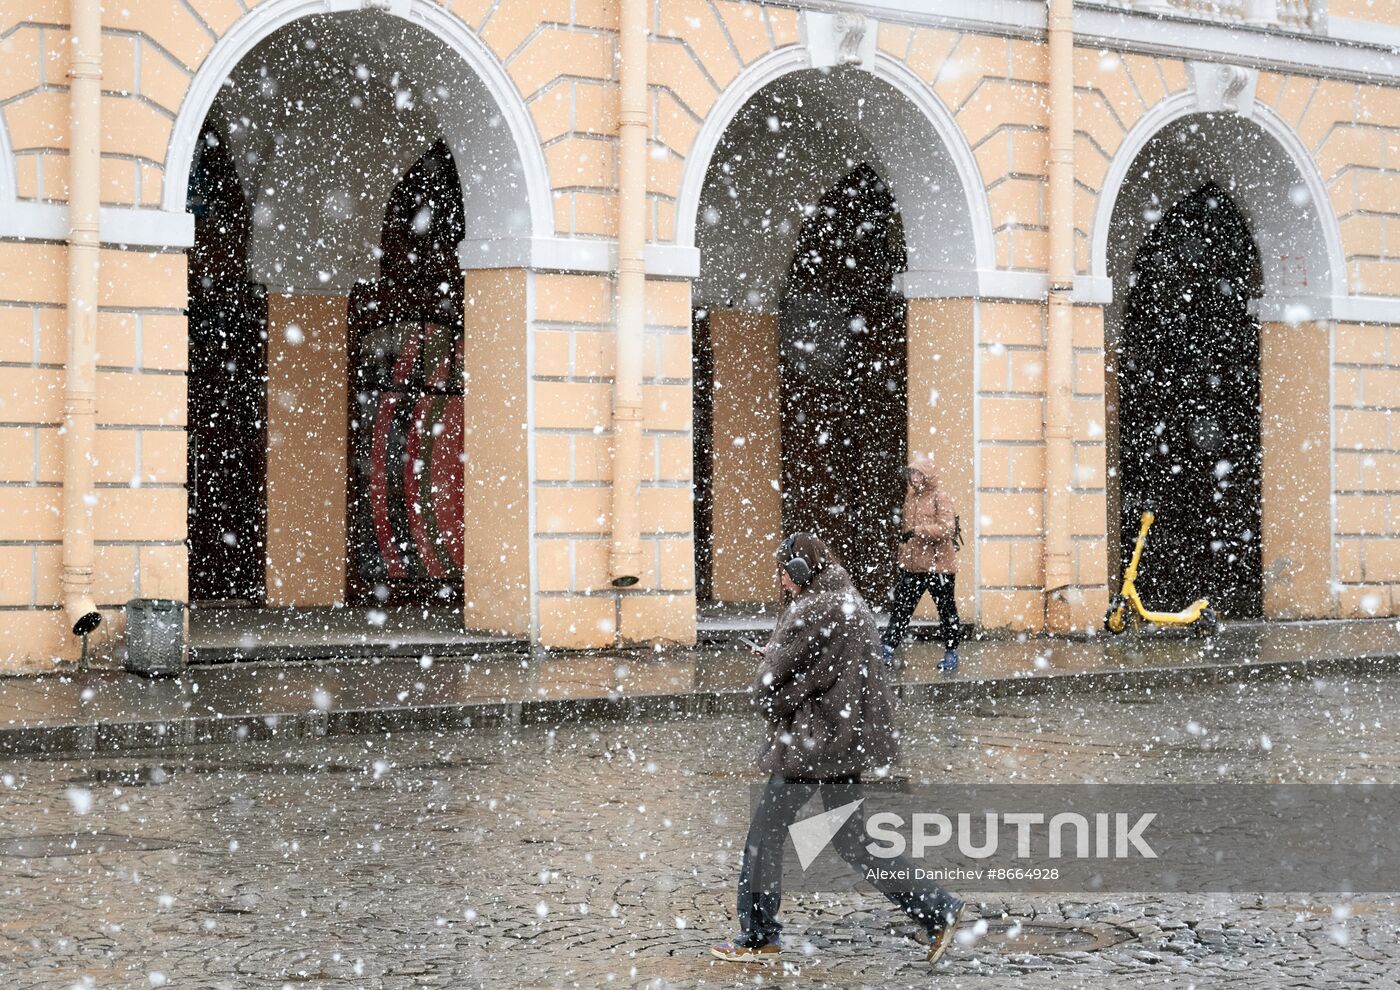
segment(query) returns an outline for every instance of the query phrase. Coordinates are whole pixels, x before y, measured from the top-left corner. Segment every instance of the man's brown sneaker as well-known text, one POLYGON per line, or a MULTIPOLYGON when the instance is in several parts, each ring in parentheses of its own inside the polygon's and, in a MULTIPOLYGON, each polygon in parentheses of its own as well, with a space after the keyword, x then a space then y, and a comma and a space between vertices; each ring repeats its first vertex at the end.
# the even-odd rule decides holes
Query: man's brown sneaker
POLYGON ((931 965, 936 964, 954 940, 956 929, 962 918, 965 908, 965 904, 959 904, 951 919, 947 919, 939 927, 928 933, 928 946, 926 961, 931 965))
POLYGON ((711 954, 716 958, 727 961, 745 963, 771 964, 779 959, 781 949, 780 942, 772 941, 759 946, 748 946, 731 943, 722 943, 711 948, 711 954))

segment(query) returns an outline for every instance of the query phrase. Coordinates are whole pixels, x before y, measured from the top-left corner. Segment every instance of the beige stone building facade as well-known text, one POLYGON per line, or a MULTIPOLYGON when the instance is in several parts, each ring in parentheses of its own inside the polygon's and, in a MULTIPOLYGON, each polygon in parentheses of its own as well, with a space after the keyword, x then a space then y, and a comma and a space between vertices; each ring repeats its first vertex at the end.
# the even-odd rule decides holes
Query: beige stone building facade
MULTIPOLYGON (((0 672, 42 671, 81 649, 64 599, 90 586, 98 654, 119 655, 129 598, 236 599, 265 609, 420 601, 461 610, 464 625, 563 649, 693 639, 711 610, 773 598, 772 549, 810 507, 784 494, 892 395, 901 436, 808 487, 824 511, 887 499, 894 455, 932 453, 960 510, 962 610, 984 629, 1047 628, 1046 533, 1067 533, 1071 576, 1052 592, 1074 629, 1098 628, 1139 506, 1155 499, 1162 529, 1233 500, 1230 536, 1210 540, 1238 588, 1234 617, 1400 615, 1400 4, 1375 0, 1169 0, 1074 4, 1070 487, 1047 513, 1051 122, 1046 4, 1033 2, 646 0, 645 279, 637 582, 617 587, 612 561, 621 148, 619 0, 146 0, 102 6, 96 140, 100 210, 95 339, 89 358, 69 340, 77 114, 70 98, 75 0, 6 0, 0 10, 0 672), (1127 451, 1192 402, 1184 428, 1221 483, 1168 503, 1127 451), (874 287, 798 275, 824 222, 880 237, 889 276, 874 287), (1189 271, 1212 273, 1203 288, 1239 299, 1227 315, 1177 307, 1174 331, 1142 286, 1189 271), (65 508, 64 484, 87 484, 71 462, 74 360, 88 360, 96 399, 89 486, 65 508), (846 407, 816 441, 802 425, 831 413, 832 396, 801 377, 816 368, 875 404, 846 407), (423 296, 457 335, 443 344, 420 308, 393 315, 403 298, 423 296), (74 552, 73 514, 90 513, 91 571, 74 552), (887 358, 852 358, 872 331, 895 343, 887 358), (1212 352, 1188 369, 1167 352, 1212 352)), ((870 582, 885 580, 883 550, 870 550, 870 582)), ((880 542, 874 510, 856 537, 880 542)))

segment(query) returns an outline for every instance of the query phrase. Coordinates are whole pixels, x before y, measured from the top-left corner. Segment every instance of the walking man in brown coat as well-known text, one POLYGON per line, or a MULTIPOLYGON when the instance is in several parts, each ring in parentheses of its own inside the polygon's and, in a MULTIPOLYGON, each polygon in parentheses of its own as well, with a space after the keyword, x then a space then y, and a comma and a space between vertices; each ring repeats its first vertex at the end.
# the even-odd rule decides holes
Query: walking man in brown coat
POLYGON ((867 849, 861 773, 889 766, 897 757, 897 735, 893 723, 893 700, 884 664, 879 662, 880 644, 874 615, 854 587, 849 576, 817 537, 801 532, 787 539, 778 551, 781 580, 792 601, 764 648, 752 690, 754 701, 768 723, 768 737, 758 765, 771 775, 756 808, 745 844, 738 885, 739 936, 711 950, 717 958, 741 962, 770 962, 779 958, 783 855, 787 830, 811 796, 819 790, 825 810, 857 806, 831 842, 839 854, 916 922, 927 937, 929 963, 936 962, 950 943, 964 902, 929 882, 892 879, 897 875, 913 878, 913 867, 905 858, 878 859, 867 849))
POLYGON ((955 594, 955 580, 957 569, 956 518, 952 504, 942 487, 938 473, 930 458, 918 454, 906 469, 907 489, 902 511, 901 541, 898 553, 900 573, 889 622, 882 639, 885 664, 892 664, 895 650, 902 640, 915 609, 926 592, 932 596, 938 612, 945 651, 939 668, 950 673, 957 669, 959 660, 957 651, 961 632, 955 594))

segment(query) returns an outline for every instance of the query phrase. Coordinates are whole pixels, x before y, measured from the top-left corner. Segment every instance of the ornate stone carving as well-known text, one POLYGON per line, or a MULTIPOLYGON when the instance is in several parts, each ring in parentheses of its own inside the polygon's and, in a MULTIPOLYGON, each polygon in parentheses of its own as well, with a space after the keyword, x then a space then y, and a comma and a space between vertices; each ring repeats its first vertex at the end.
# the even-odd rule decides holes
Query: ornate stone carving
POLYGON ((863 60, 861 50, 868 28, 868 20, 863 14, 839 13, 835 16, 834 29, 838 61, 842 64, 861 64, 863 60))
POLYGON ((874 67, 877 26, 868 16, 857 13, 829 13, 803 10, 800 14, 801 36, 814 68, 832 68, 845 65, 857 66, 870 70, 874 67))
POLYGON ((1254 94, 1257 82, 1257 70, 1234 65, 1212 62, 1189 62, 1188 67, 1197 99, 1198 109, 1204 112, 1229 112, 1244 117, 1252 116, 1254 107, 1254 94))

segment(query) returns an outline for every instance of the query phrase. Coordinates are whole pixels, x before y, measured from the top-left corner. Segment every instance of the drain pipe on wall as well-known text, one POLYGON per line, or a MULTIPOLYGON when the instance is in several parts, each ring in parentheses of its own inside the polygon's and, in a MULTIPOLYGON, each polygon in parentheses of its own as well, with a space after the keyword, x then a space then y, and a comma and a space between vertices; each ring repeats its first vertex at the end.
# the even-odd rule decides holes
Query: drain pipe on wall
POLYGON ((102 74, 100 0, 71 0, 71 23, 69 201, 66 375, 64 389, 63 456, 63 533, 61 585, 67 622, 74 635, 86 636, 102 622, 92 596, 95 560, 93 458, 95 430, 96 376, 96 340, 100 253, 100 91, 102 74))
POLYGON ((622 0, 620 7, 619 219, 616 294, 616 357, 613 402, 612 537, 610 552, 610 576, 613 587, 624 588, 636 585, 641 575, 640 511, 642 388, 645 306, 644 246, 646 235, 647 55, 647 0, 622 0))
POLYGON ((1073 156, 1073 0, 1050 0, 1048 7, 1049 82, 1049 276, 1046 368, 1044 514, 1044 597, 1046 630, 1056 634, 1070 631, 1069 588, 1073 582, 1070 498, 1073 463, 1072 421, 1074 229, 1073 206, 1074 161, 1073 156))

